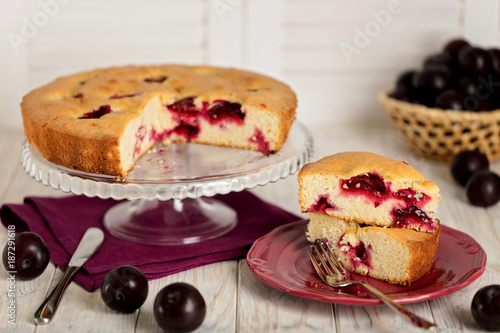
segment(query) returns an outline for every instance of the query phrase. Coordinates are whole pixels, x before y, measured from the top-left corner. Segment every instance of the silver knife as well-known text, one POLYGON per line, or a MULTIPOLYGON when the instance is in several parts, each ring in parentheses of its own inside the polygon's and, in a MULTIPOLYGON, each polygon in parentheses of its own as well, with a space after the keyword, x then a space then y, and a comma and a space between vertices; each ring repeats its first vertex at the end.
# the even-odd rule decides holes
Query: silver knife
POLYGON ((92 256, 102 243, 104 239, 104 234, 100 228, 89 228, 85 233, 70 260, 68 267, 61 279, 34 314, 34 320, 37 325, 49 323, 53 317, 66 288, 72 280, 74 276, 87 260, 92 256))

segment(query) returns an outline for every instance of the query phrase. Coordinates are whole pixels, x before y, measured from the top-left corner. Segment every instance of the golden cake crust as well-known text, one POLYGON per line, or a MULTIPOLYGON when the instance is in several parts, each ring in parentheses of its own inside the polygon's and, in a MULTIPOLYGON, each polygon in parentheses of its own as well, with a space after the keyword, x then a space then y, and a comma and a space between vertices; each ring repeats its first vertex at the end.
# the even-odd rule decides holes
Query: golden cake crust
POLYGON ((311 212, 322 211, 331 216, 352 222, 387 227, 397 226, 421 231, 434 232, 440 222, 433 217, 440 199, 438 186, 432 182, 425 179, 423 175, 407 163, 368 152, 344 152, 322 158, 316 162, 312 162, 304 166, 298 174, 299 192, 299 202, 302 212, 311 212), (374 177, 374 186, 381 186, 381 181, 386 189, 374 188, 372 192, 366 191, 355 192, 342 181, 352 181, 354 185, 358 176, 370 176, 377 175, 380 179, 374 177), (417 210, 425 214, 417 214, 417 210))
POLYGON ((419 279, 430 271, 434 261, 434 257, 438 247, 441 230, 441 226, 433 233, 420 232, 410 229, 388 228, 383 228, 370 226, 361 229, 364 233, 375 232, 379 232, 384 233, 393 239, 403 244, 409 248, 409 263, 406 274, 407 278, 405 281, 398 281, 393 279, 389 276, 384 279, 388 283, 407 286, 419 279))
POLYGON ((439 189, 436 184, 425 179, 423 175, 407 163, 379 155, 369 152, 343 152, 336 154, 327 156, 315 162, 310 163, 304 166, 299 174, 299 182, 303 174, 332 175, 344 179, 350 178, 357 175, 366 174, 375 171, 384 178, 385 181, 396 182, 415 186, 427 192, 437 192, 439 189))
POLYGON ((141 115, 143 109, 152 99, 159 98, 161 105, 168 105, 187 97, 196 96, 196 103, 224 100, 241 104, 241 110, 250 110, 269 114, 277 118, 276 131, 276 139, 272 141, 274 151, 278 151, 286 140, 290 128, 295 118, 296 96, 287 85, 271 78, 255 73, 236 69, 201 66, 160 65, 158 66, 130 66, 99 69, 60 78, 27 94, 22 100, 21 107, 26 137, 29 143, 44 157, 54 163, 75 169, 95 173, 124 176, 128 170, 121 169, 119 142, 128 124, 141 115), (113 112, 96 119, 79 119, 85 114, 99 108, 108 104, 113 112))

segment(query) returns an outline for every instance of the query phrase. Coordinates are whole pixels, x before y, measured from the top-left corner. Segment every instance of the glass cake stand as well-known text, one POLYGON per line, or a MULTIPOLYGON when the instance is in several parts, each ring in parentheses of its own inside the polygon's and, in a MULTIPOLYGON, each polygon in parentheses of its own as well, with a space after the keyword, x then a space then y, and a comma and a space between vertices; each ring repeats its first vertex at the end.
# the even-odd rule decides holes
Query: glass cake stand
POLYGON ((275 182, 297 172, 311 158, 313 146, 312 136, 304 125, 296 121, 292 127, 286 142, 278 153, 266 156, 258 152, 190 143, 165 145, 158 144, 140 158, 125 179, 114 176, 89 173, 75 170, 51 163, 44 158, 27 142, 23 143, 21 160, 23 167, 30 176, 47 186, 70 193, 105 199, 112 198, 118 200, 129 199, 115 205, 105 213, 103 221, 105 228, 114 236, 125 240, 142 243, 161 245, 172 245, 196 243, 222 236, 233 229, 237 224, 236 211, 213 196, 217 194, 225 194, 275 182))

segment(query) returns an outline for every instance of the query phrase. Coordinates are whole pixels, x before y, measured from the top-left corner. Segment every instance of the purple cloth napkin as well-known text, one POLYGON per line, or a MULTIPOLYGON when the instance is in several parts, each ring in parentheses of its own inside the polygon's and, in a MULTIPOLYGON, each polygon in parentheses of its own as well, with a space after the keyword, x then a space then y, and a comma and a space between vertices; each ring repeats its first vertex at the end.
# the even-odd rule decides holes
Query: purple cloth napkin
POLYGON ((40 235, 49 247, 52 261, 62 269, 65 270, 72 255, 85 231, 90 227, 98 227, 105 231, 105 239, 103 244, 75 277, 75 281, 88 291, 92 291, 100 287, 102 280, 110 270, 123 265, 132 265, 142 270, 148 279, 154 279, 211 263, 244 257, 255 240, 271 231, 276 227, 299 219, 300 218, 260 199, 248 191, 242 191, 214 197, 237 210, 238 224, 231 232, 218 238, 200 243, 194 244, 170 246, 145 245, 121 240, 110 235, 104 228, 102 222, 103 216, 108 209, 120 202, 112 199, 89 198, 84 196, 72 196, 60 198, 26 197, 23 204, 5 204, 0 209, 0 217, 4 226, 14 224, 17 232, 30 230, 40 235))

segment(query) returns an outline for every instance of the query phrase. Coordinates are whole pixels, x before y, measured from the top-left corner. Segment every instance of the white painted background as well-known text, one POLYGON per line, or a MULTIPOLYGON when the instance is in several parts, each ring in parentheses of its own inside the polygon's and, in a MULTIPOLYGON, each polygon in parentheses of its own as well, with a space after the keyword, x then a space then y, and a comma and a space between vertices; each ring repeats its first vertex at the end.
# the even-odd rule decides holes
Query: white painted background
POLYGON ((500 0, 422 0, 418 1, 374 0, 0 0, 0 128, 23 128, 18 104, 23 95, 32 89, 62 75, 109 65, 170 63, 207 64, 238 67, 262 72, 287 82, 297 93, 299 100, 298 119, 308 125, 350 123, 364 121, 387 121, 375 97, 378 92, 391 86, 397 74, 406 69, 418 67, 425 56, 439 51, 445 42, 454 37, 464 36, 474 43, 484 47, 500 46, 500 0), (360 46, 349 58, 343 55, 340 45, 360 46), (363 40, 359 31, 372 34, 363 40))

